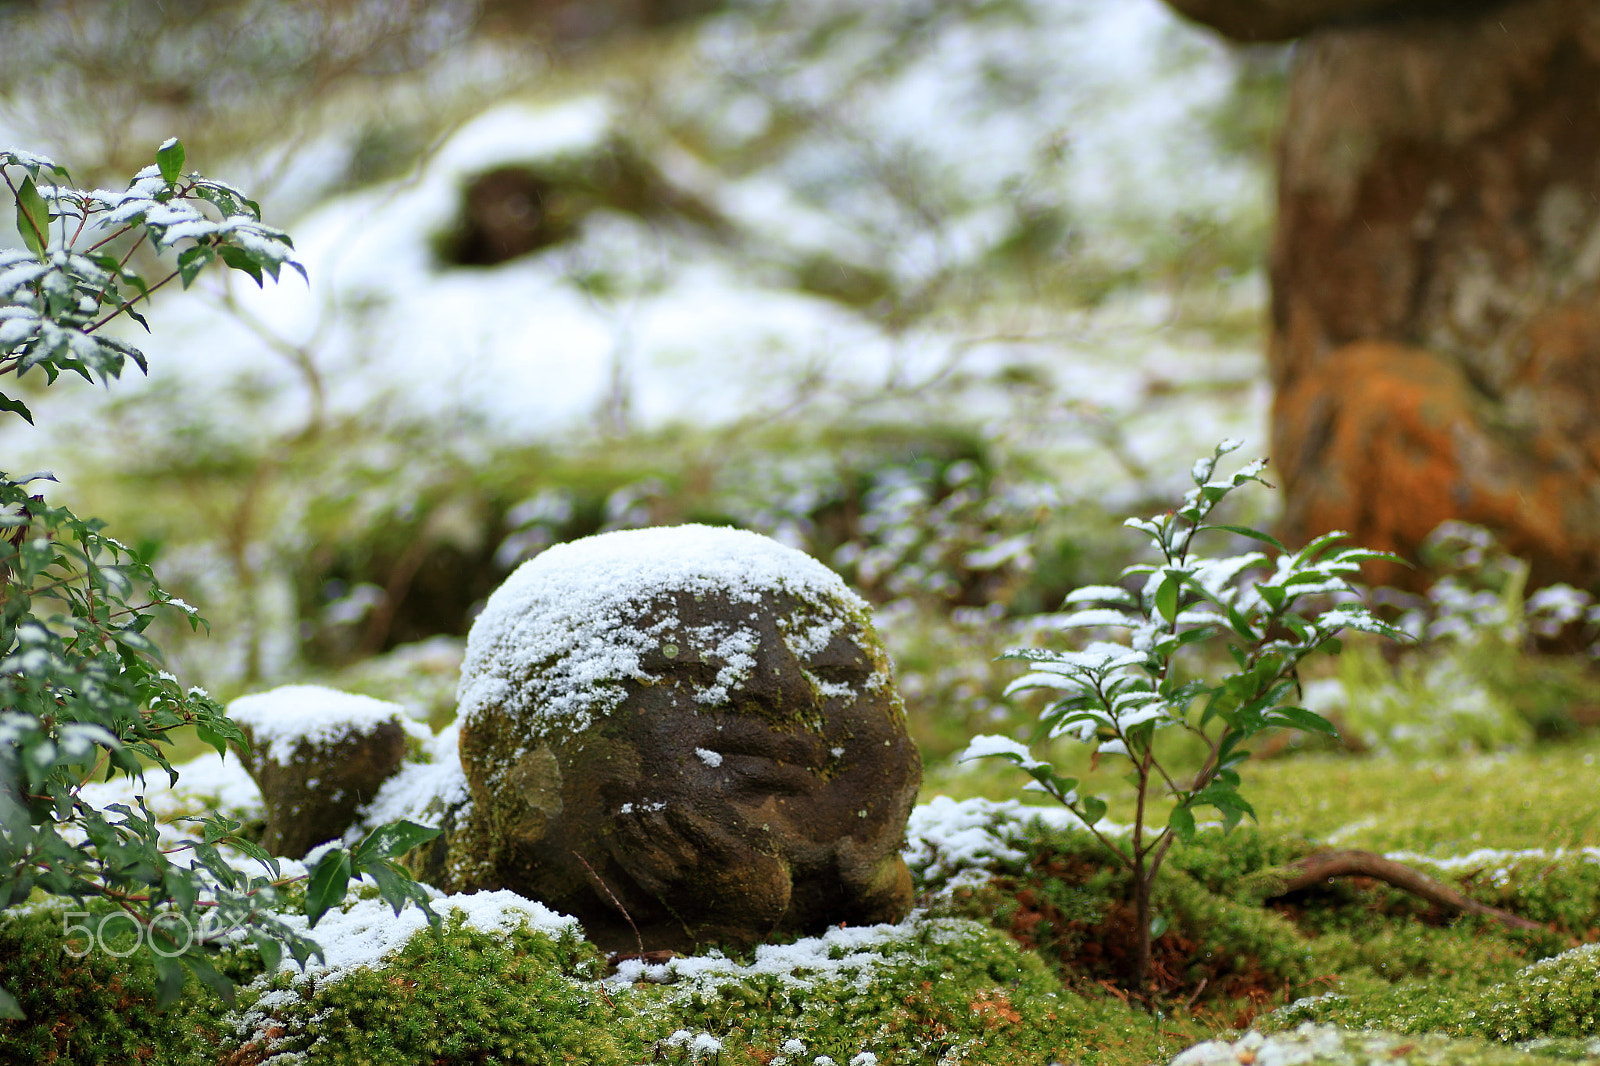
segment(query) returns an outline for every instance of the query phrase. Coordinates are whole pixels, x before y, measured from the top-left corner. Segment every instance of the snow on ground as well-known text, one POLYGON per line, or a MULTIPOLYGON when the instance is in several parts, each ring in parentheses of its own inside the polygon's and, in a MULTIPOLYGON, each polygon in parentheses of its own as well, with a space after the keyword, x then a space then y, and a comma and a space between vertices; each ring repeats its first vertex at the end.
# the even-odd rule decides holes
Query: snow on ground
MULTIPOLYGON (((817 250, 887 274, 908 291, 944 271, 982 263, 1006 238, 1026 205, 1059 207, 1075 236, 1072 254, 1135 272, 1193 220, 1257 217, 1265 210, 1265 176, 1258 164, 1222 152, 1206 126, 1234 76, 1226 49, 1152 0, 1033 2, 992 18, 943 13, 896 50, 907 11, 820 0, 809 4, 740 6, 701 25, 689 61, 660 77, 658 109, 639 120, 620 89, 581 87, 565 98, 502 101, 460 127, 408 177, 336 196, 288 225, 311 285, 292 275, 261 290, 234 278, 235 315, 212 298, 159 300, 152 313, 152 387, 176 382, 230 434, 264 434, 299 425, 307 415, 305 383, 284 351, 317 366, 333 412, 366 409, 381 399, 416 415, 470 412, 506 439, 549 437, 625 409, 631 424, 723 423, 811 404, 826 412, 894 387, 937 383, 916 401, 939 414, 987 419, 998 432, 1062 436, 1065 455, 1087 466, 1086 494, 1123 479, 1086 425, 1115 420, 1137 460, 1158 468, 1228 435, 1264 439, 1266 393, 1257 350, 1172 331, 1173 293, 1152 285, 1080 315, 938 315, 892 330, 842 304, 800 291, 770 268, 817 250), (621 134, 642 145, 657 165, 743 228, 761 255, 615 211, 591 215, 578 239, 489 269, 440 264, 433 246, 458 213, 463 182, 494 166, 580 157, 621 134), (791 111, 824 118, 765 163, 721 173, 672 143, 660 120, 694 122, 705 139, 742 151, 791 111), (981 384, 1019 366, 1034 368, 1075 407, 1021 425, 1014 391, 981 384), (847 15, 857 22, 830 47, 808 53, 801 44, 820 23, 847 15), (280 391, 275 405, 235 408, 242 380, 253 397, 280 391), (1227 386, 1213 396, 1189 387, 1218 380, 1227 386)), ((1247 306, 1261 306, 1260 278, 1243 278, 1233 291, 1247 306)))
MULTIPOLYGON (((309 962, 303 970, 290 956, 280 960, 279 972, 293 975, 297 986, 335 980, 359 967, 380 968, 385 957, 402 949, 412 936, 428 928, 428 917, 416 906, 406 906, 398 915, 382 898, 364 899, 327 912, 313 929, 303 915, 288 915, 283 919, 292 929, 316 941, 323 951, 323 959, 309 962)), ((552 911, 543 904, 503 890, 437 896, 432 906, 447 921, 459 913, 466 928, 502 937, 524 927, 558 940, 567 931, 579 932, 577 919, 552 911)))
MULTIPOLYGON (((913 808, 908 823, 906 848, 901 852, 909 867, 924 883, 944 888, 986 883, 996 864, 1023 861, 1025 854, 1017 845, 1025 840, 1031 827, 1042 826, 1056 830, 1084 828, 1082 820, 1062 806, 1030 806, 1014 800, 996 801, 980 798, 958 801, 942 796, 913 808)), ((1094 826, 1103 835, 1119 836, 1130 830, 1104 818, 1094 826)))

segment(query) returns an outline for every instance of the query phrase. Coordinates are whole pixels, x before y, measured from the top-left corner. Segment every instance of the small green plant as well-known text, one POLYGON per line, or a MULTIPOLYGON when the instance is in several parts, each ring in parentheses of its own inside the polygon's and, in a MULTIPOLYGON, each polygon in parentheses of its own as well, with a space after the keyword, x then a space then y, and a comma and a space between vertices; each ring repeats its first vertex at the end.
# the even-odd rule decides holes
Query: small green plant
MULTIPOLYGON (((428 910, 426 894, 393 861, 406 850, 438 833, 406 822, 378 828, 357 848, 331 848, 303 878, 285 877, 277 861, 239 833, 240 823, 215 815, 203 820, 199 839, 167 840, 143 800, 98 810, 80 797, 80 788, 100 775, 142 777, 147 761, 178 778, 162 750, 176 730, 192 727, 222 754, 245 737, 203 689, 185 688, 163 668, 160 649, 145 633, 160 611, 184 611, 193 627, 203 623, 191 607, 162 590, 145 559, 104 532, 104 523, 50 504, 34 489, 51 474, 14 477, 0 471, 0 912, 27 902, 34 893, 118 906, 148 953, 162 1005, 176 999, 189 971, 227 999, 233 983, 207 959, 236 929, 254 943, 269 968, 276 968, 284 946, 302 964, 320 949, 275 916, 293 901, 314 922, 344 897, 351 877, 369 873, 397 914, 408 899, 428 910), (264 872, 248 876, 228 862, 223 845, 261 862, 264 872), (304 879, 304 893, 281 891, 304 879)), ((31 153, 0 149, 0 176, 13 198, 24 249, 0 249, 0 376, 40 371, 49 385, 65 371, 109 384, 130 360, 144 370, 144 355, 101 331, 124 314, 149 328, 135 306, 174 279, 186 286, 216 260, 261 282, 285 266, 298 270, 287 235, 262 223, 258 206, 233 187, 184 171, 184 148, 173 138, 123 192, 85 191, 53 182, 70 178, 61 166, 31 153), (152 284, 129 265, 141 248, 175 256, 168 272, 152 284)), ((0 987, 0 1018, 21 1019, 19 1001, 0 987)), ((0 393, 0 410, 34 421, 23 401, 0 393)))
POLYGON ((1229 493, 1249 482, 1260 482, 1265 460, 1253 461, 1231 476, 1217 476, 1218 462, 1241 445, 1229 439, 1192 467, 1194 485, 1177 508, 1153 519, 1131 517, 1124 524, 1148 535, 1162 561, 1126 568, 1124 578, 1143 579, 1138 592, 1118 586, 1089 586, 1070 593, 1061 626, 1122 634, 1119 640, 1097 640, 1080 650, 1013 649, 1003 657, 1031 663, 1033 671, 1009 685, 1007 692, 1044 688, 1066 692, 1041 712, 1040 724, 1050 737, 1068 735, 1128 761, 1136 800, 1135 817, 1126 839, 1095 827, 1108 808, 1104 799, 1078 791, 1079 780, 1062 776, 1024 745, 1002 736, 976 736, 960 758, 1000 757, 1017 763, 1050 795, 1077 815, 1129 871, 1137 921, 1131 980, 1141 988, 1148 974, 1152 940, 1166 925, 1151 913, 1152 888, 1172 841, 1194 839, 1196 810, 1215 807, 1228 830, 1254 811, 1240 793, 1240 767, 1251 755, 1244 745, 1267 728, 1284 727, 1337 735, 1326 718, 1289 702, 1298 689, 1297 667, 1315 651, 1339 651, 1338 633, 1349 628, 1398 639, 1406 635, 1355 602, 1330 603, 1329 597, 1354 597, 1348 578, 1364 560, 1393 557, 1360 548, 1336 548, 1342 534, 1327 534, 1292 554, 1270 535, 1248 527, 1210 523, 1210 515, 1229 493), (1157 751, 1157 734, 1176 727, 1206 745, 1202 765, 1189 776, 1157 751), (1214 559, 1195 553, 1195 539, 1201 533, 1230 534, 1262 542, 1279 553, 1271 562, 1261 551, 1214 559), (1214 679, 1207 677, 1200 647, 1224 639, 1234 670, 1214 679), (1166 823, 1157 830, 1150 824, 1154 805, 1168 802, 1166 823), (1300 606, 1310 596, 1319 606, 1300 606))

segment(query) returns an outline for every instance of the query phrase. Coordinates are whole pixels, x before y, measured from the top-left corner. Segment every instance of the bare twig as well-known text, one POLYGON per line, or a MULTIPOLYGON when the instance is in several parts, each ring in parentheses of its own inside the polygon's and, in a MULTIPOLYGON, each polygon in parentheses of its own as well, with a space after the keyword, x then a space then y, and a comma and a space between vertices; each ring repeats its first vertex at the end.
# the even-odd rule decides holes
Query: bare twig
POLYGON ((640 932, 624 905, 617 898, 605 881, 595 872, 590 864, 575 850, 569 851, 588 872, 595 882, 601 889, 627 921, 635 935, 640 957, 644 957, 646 953, 640 932))

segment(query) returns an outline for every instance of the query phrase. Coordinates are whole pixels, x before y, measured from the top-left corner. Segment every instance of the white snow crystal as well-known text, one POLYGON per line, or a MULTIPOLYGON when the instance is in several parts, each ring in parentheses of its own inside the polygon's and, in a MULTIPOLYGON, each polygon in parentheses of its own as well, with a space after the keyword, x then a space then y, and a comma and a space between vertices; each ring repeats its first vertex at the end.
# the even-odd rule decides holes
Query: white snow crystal
POLYGON ((980 758, 999 755, 1016 755, 1022 760, 1020 764, 1025 770, 1050 765, 1033 758, 1031 751, 1027 746, 1007 737, 996 735, 979 735, 972 738, 967 747, 957 758, 956 762, 964 762, 980 758))
POLYGON ((894 948, 926 937, 935 943, 951 943, 971 935, 976 926, 969 919, 929 918, 917 910, 900 923, 829 928, 822 936, 802 938, 790 944, 758 944, 753 961, 745 966, 715 951, 703 956, 678 956, 664 963, 652 964, 634 958, 620 962, 616 973, 604 981, 614 987, 627 987, 641 980, 668 983, 674 999, 687 999, 704 994, 723 984, 767 976, 790 988, 808 989, 820 982, 845 981, 860 992, 870 987, 881 967, 894 964, 894 948))
POLYGON ((702 748, 696 748, 695 751, 696 756, 709 767, 719 767, 723 761, 723 756, 717 752, 702 748))

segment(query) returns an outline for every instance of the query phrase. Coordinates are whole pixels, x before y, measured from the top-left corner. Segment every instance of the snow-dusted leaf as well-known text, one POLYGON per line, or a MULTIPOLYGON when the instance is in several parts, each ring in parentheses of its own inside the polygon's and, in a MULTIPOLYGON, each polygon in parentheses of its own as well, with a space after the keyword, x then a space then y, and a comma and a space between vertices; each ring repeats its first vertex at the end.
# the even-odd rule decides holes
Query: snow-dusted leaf
POLYGON ((1004 694, 1008 697, 1019 692, 1043 688, 1088 690, 1086 683, 1072 676, 1060 673, 1035 671, 1024 675, 1010 682, 1004 690, 1004 694))
POLYGON ((1258 481, 1261 471, 1265 469, 1267 463, 1267 459, 1256 459, 1248 463, 1231 477, 1231 487, 1238 487, 1249 481, 1258 481))
POLYGON ((1102 627, 1128 627, 1138 624, 1142 619, 1132 617, 1123 611, 1111 608, 1092 608, 1071 613, 1047 616, 1043 623, 1049 628, 1058 629, 1102 627))
POLYGON ((1031 751, 1028 747, 1007 737, 996 735, 979 735, 973 737, 966 749, 956 758, 957 763, 988 757, 1004 757, 1016 762, 1024 768, 1044 767, 1048 768, 1049 764, 1033 758, 1031 751))
POLYGON ((1080 587, 1068 594, 1064 602, 1069 605, 1084 603, 1102 603, 1120 606, 1137 607, 1137 601, 1131 592, 1118 586, 1102 585, 1080 587))

